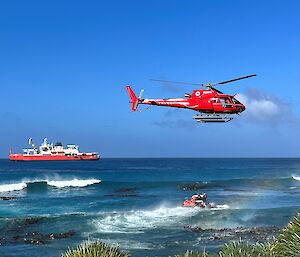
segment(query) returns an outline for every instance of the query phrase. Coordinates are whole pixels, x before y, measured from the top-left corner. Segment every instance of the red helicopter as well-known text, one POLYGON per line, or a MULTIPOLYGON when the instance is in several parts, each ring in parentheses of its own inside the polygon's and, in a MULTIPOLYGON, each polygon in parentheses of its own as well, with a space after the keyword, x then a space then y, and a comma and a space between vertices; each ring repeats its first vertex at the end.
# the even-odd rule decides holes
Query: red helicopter
POLYGON ((143 88, 141 91, 139 97, 137 97, 129 85, 125 86, 128 92, 131 100, 130 103, 132 103, 132 110, 136 111, 139 104, 162 106, 181 108, 190 109, 201 113, 192 117, 199 122, 227 122, 233 119, 233 114, 239 114, 247 108, 233 96, 228 95, 223 93, 215 88, 216 85, 221 85, 255 76, 257 75, 255 74, 250 75, 233 79, 216 83, 201 84, 180 82, 165 80, 151 80, 161 82, 181 84, 188 84, 198 86, 204 86, 208 89, 200 89, 194 90, 192 94, 185 94, 185 98, 152 99, 147 99, 141 98, 144 92, 143 88))

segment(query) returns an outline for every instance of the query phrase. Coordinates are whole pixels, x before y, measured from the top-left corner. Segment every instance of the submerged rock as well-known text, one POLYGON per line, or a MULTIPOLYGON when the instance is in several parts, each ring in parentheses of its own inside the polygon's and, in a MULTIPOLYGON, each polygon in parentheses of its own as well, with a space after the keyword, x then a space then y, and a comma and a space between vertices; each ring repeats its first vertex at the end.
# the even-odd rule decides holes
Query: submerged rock
POLYGON ((33 226, 40 222, 44 219, 47 219, 44 217, 28 217, 23 219, 13 219, 8 222, 1 232, 2 237, 0 237, 0 246, 4 244, 11 244, 20 243, 31 244, 35 244, 39 245, 49 243, 50 240, 62 239, 72 237, 77 233, 73 230, 69 230, 65 232, 55 233, 44 234, 36 231, 32 232, 34 228, 37 229, 37 226, 33 226))
POLYGON ((114 190, 114 192, 119 193, 136 193, 137 189, 138 188, 133 187, 129 187, 127 188, 121 188, 114 190))
POLYGON ((71 237, 75 235, 77 233, 73 230, 69 230, 69 231, 61 233, 52 233, 47 235, 47 238, 52 240, 57 239, 62 239, 71 237))
POLYGON ((105 196, 110 197, 117 198, 130 197, 139 197, 139 195, 137 194, 109 194, 105 196))
POLYGON ((25 226, 29 225, 36 224, 45 218, 41 217, 27 217, 29 218, 25 218, 24 223, 25 226))
POLYGON ((12 242, 17 243, 35 244, 44 244, 43 236, 40 234, 36 232, 30 232, 32 233, 27 233, 24 235, 19 235, 15 236, 12 238, 12 242))
POLYGON ((127 188, 123 188, 115 189, 113 193, 112 194, 108 194, 105 196, 110 197, 118 198, 129 197, 139 197, 139 195, 137 191, 137 188, 133 187, 129 187, 127 188))
MULTIPOLYGON (((73 230, 69 230, 69 231, 61 233, 56 233, 44 234, 37 232, 28 232, 22 235, 17 235, 10 238, 3 239, 3 243, 7 244, 8 243, 16 243, 35 244, 40 245, 44 244, 49 243, 49 240, 62 239, 68 238, 73 236, 77 233, 73 230)), ((2 244, 2 239, 1 242, 2 244)))
POLYGON ((44 219, 43 217, 28 217, 24 219, 19 219, 17 218, 10 220, 7 224, 5 228, 6 231, 10 232, 19 233, 25 230, 27 227, 38 223, 44 219))

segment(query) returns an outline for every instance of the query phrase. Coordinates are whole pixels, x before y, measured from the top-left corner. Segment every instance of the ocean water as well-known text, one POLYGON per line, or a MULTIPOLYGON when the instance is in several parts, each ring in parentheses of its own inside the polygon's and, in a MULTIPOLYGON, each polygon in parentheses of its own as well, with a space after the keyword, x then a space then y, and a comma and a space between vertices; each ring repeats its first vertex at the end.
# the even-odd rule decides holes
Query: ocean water
POLYGON ((85 162, 11 162, 7 160, 0 160, 0 196, 17 197, 10 200, 0 200, 0 256, 39 256, 50 257, 61 256, 68 247, 73 247, 85 240, 99 240, 117 245, 130 252, 132 256, 167 256, 184 252, 186 249, 202 251, 204 248, 216 252, 224 242, 210 239, 185 227, 194 226, 209 229, 244 227, 266 227, 270 226, 283 227, 300 209, 300 159, 103 159, 99 161, 85 162), (185 208, 181 206, 182 202, 193 194, 202 191, 206 192, 209 200, 217 205, 215 209, 185 208), (39 235, 43 238, 38 242, 29 242, 34 235, 39 235), (70 235, 51 238, 52 232, 56 235, 70 235))

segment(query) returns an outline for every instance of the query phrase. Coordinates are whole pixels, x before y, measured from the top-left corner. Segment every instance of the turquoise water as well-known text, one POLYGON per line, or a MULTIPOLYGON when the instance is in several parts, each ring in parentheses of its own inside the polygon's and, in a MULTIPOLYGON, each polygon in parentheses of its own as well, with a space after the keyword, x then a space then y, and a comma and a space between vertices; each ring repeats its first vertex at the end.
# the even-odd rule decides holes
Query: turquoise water
POLYGON ((222 242, 202 239, 200 235, 187 230, 185 226, 199 226, 203 228, 232 228, 240 226, 250 227, 257 226, 274 226, 283 227, 300 209, 300 159, 103 159, 97 162, 10 162, 6 160, 0 160, 0 196, 12 196, 17 198, 8 201, 0 200, 0 256, 40 256, 49 257, 60 256, 69 247, 73 247, 87 239, 94 240, 98 239, 113 244, 118 244, 123 249, 130 251, 132 256, 166 256, 183 252, 187 249, 196 250, 208 249, 217 252, 222 242), (181 207, 182 201, 194 193, 205 190, 209 200, 217 205, 215 209, 207 210, 181 207), (43 244, 28 244, 22 239, 33 233, 44 235, 43 244), (71 235, 66 238, 48 239, 51 233, 65 233, 71 231, 71 235))

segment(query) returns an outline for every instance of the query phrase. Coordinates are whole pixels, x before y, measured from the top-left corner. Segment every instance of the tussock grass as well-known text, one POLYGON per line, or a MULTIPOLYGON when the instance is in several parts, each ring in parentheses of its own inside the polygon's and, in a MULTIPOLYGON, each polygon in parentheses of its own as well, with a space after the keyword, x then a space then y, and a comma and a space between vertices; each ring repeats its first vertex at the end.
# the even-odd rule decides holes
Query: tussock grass
POLYGON ((277 256, 283 256, 287 257, 292 256, 300 256, 300 213, 298 213, 298 215, 290 222, 286 228, 284 228, 278 237, 279 238, 275 241, 274 252, 277 253, 277 256))
POLYGON ((261 244, 262 243, 257 243, 253 245, 246 242, 238 241, 240 242, 230 242, 226 244, 225 245, 220 251, 218 256, 223 257, 238 257, 236 256, 243 257, 254 257, 252 256, 259 257, 275 257, 278 255, 274 255, 273 250, 273 245, 269 243, 261 244))
POLYGON ((70 249, 62 256, 65 257, 129 257, 129 254, 120 250, 119 247, 114 247, 102 242, 98 241, 92 243, 88 241, 81 244, 75 249, 70 249))
POLYGON ((198 253, 190 251, 188 251, 184 254, 180 255, 176 255, 173 257, 210 257, 213 255, 209 255, 209 253, 204 250, 203 253, 198 253))

